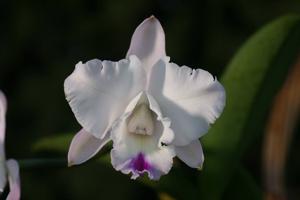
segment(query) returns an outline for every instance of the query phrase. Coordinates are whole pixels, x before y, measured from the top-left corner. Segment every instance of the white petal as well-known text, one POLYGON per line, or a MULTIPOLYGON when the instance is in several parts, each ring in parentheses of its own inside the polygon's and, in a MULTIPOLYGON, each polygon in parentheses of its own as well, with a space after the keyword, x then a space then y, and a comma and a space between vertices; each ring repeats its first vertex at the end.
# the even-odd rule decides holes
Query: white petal
POLYGON ((5 117, 7 106, 5 95, 0 91, 0 192, 3 192, 4 189, 7 181, 6 167, 5 160, 4 140, 5 140, 5 117))
POLYGON ((176 146, 175 149, 176 154, 180 160, 181 159, 184 162, 190 167, 195 168, 202 168, 203 160, 204 162, 204 157, 202 148, 201 144, 199 140, 193 140, 192 143, 186 146, 176 146))
POLYGON ((102 149, 102 147, 110 141, 110 134, 106 134, 106 135, 103 139, 99 139, 82 129, 75 135, 71 143, 70 148, 68 154, 68 164, 69 166, 76 165, 80 164, 90 159, 91 158, 98 152, 102 149))
POLYGON ((165 36, 164 31, 159 21, 153 16, 151 16, 142 22, 136 29, 132 37, 131 42, 129 49, 127 53, 127 57, 134 55, 138 56, 146 70, 147 71, 161 58, 166 56, 165 49, 165 36))
POLYGON ((172 122, 171 127, 175 134, 174 144, 177 146, 184 146, 199 138, 207 132, 210 124, 212 124, 221 113, 225 104, 225 91, 222 85, 208 72, 200 69, 192 70, 191 68, 184 66, 180 67, 173 63, 169 63, 167 59, 161 60, 153 67, 148 90, 156 99, 161 108, 163 115, 169 118, 172 122))
POLYGON ((1 158, 0 163, 0 193, 3 192, 7 182, 7 175, 6 168, 5 159, 1 158))
POLYGON ((7 197, 7 200, 19 200, 21 196, 20 179, 19 170, 19 166, 16 160, 12 159, 9 159, 7 162, 8 173, 9 181, 9 185, 10 191, 7 197))
POLYGON ((5 137, 5 125, 6 121, 5 118, 7 106, 7 102, 4 94, 0 91, 0 142, 1 148, 0 146, 1 150, 3 147, 2 147, 4 143, 5 137))
POLYGON ((111 158, 112 164, 116 170, 119 170, 126 174, 131 172, 133 180, 145 172, 149 173, 148 174, 149 178, 157 180, 162 175, 168 173, 172 166, 173 158, 175 155, 175 153, 172 145, 167 146, 160 144, 169 142, 169 137, 173 138, 173 133, 171 129, 164 122, 159 120, 157 115, 155 122, 154 134, 150 135, 140 135, 128 132, 127 124, 131 114, 130 109, 132 112, 133 108, 146 98, 147 94, 143 93, 135 98, 132 102, 135 106, 131 105, 127 107, 126 111, 128 111, 113 128, 112 131, 113 148, 111 152, 111 158))
POLYGON ((98 138, 103 138, 115 120, 119 118, 130 101, 133 98, 143 89, 146 81, 145 73, 138 58, 132 55, 128 60, 122 60, 118 62, 92 60, 86 63, 87 64, 78 63, 74 71, 65 81, 64 85, 66 97, 78 121, 85 130, 98 138))

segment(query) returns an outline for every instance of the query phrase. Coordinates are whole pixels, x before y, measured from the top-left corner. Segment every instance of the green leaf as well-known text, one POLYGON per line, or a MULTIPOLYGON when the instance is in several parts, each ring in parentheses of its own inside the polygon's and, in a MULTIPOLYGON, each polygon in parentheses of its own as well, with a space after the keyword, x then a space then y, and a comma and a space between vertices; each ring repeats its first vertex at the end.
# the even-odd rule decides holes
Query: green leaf
POLYGON ((264 27, 248 40, 232 60, 226 69, 221 81, 225 88, 227 96, 227 102, 223 114, 210 131, 204 138, 203 143, 206 150, 217 155, 219 159, 207 157, 204 168, 199 180, 202 199, 221 199, 235 169, 236 163, 250 144, 262 135, 269 109, 275 95, 278 90, 284 81, 287 73, 294 60, 299 53, 300 43, 300 20, 299 16, 286 16, 278 19, 264 27))
POLYGON ((221 199, 230 200, 241 200, 239 199, 248 200, 258 200, 262 199, 262 189, 259 188, 258 185, 251 175, 244 167, 240 166, 239 166, 233 175, 232 179, 231 180, 229 190, 227 190, 224 198, 221 199))
POLYGON ((157 191, 162 192, 169 194, 174 197, 178 200, 186 200, 184 199, 193 200, 198 200, 199 198, 199 191, 197 187, 197 178, 196 174, 199 173, 195 170, 196 171, 191 171, 191 169, 186 167, 187 171, 183 167, 179 167, 173 166, 172 170, 166 175, 161 177, 159 181, 153 183, 157 191))
POLYGON ((46 151, 60 153, 64 153, 68 152, 68 149, 72 139, 74 136, 74 134, 60 134, 62 135, 57 135, 49 137, 43 138, 37 141, 32 147, 33 151, 36 152, 46 151))

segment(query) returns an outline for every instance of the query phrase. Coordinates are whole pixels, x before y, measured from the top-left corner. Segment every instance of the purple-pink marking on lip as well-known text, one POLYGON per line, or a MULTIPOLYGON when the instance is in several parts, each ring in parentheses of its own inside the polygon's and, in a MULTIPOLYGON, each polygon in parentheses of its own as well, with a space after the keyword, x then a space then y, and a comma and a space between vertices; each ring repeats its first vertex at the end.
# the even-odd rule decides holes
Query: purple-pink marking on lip
POLYGON ((145 157, 143 153, 139 153, 136 157, 132 159, 131 163, 131 167, 132 167, 134 171, 136 171, 140 173, 143 173, 145 171, 149 171, 151 166, 150 165, 145 159, 145 157))

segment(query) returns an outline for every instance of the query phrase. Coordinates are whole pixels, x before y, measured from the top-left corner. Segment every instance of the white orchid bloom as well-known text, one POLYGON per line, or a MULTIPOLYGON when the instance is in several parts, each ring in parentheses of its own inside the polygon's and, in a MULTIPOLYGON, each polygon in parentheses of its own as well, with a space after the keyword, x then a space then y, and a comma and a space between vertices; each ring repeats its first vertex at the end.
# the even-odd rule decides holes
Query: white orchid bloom
POLYGON ((5 137, 5 115, 7 106, 6 99, 3 93, 0 90, 0 192, 2 193, 7 183, 7 179, 8 179, 10 191, 7 197, 7 200, 19 200, 21 192, 20 189, 19 167, 19 166, 16 160, 12 159, 10 159, 6 161, 5 152, 5 147, 4 143, 5 137))
POLYGON ((114 168, 126 174, 132 173, 133 180, 146 172, 151 179, 159 179, 161 175, 168 173, 173 163, 173 157, 177 156, 191 168, 201 168, 204 160, 202 148, 198 139, 208 131, 210 125, 221 115, 225 102, 225 91, 221 84, 208 72, 200 69, 194 70, 185 66, 180 67, 174 63, 170 63, 165 51, 165 35, 161 24, 155 17, 151 16, 138 26, 133 35, 126 59, 115 62, 95 59, 85 63, 79 62, 76 66, 74 71, 65 81, 64 86, 66 97, 77 120, 83 128, 73 139, 70 147, 68 157, 69 165, 78 165, 93 157, 108 141, 113 140, 113 148, 111 152, 111 161, 114 168))

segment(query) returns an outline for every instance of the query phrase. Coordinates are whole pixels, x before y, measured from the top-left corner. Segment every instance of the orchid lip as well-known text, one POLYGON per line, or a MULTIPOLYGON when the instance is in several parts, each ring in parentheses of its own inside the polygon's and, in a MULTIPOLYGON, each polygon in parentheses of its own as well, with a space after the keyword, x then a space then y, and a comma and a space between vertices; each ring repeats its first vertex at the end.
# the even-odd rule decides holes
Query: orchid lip
POLYGON ((134 171, 139 173, 140 174, 146 171, 150 170, 151 167, 149 163, 147 162, 143 153, 139 153, 136 157, 131 160, 130 165, 130 166, 133 170, 134 171))

